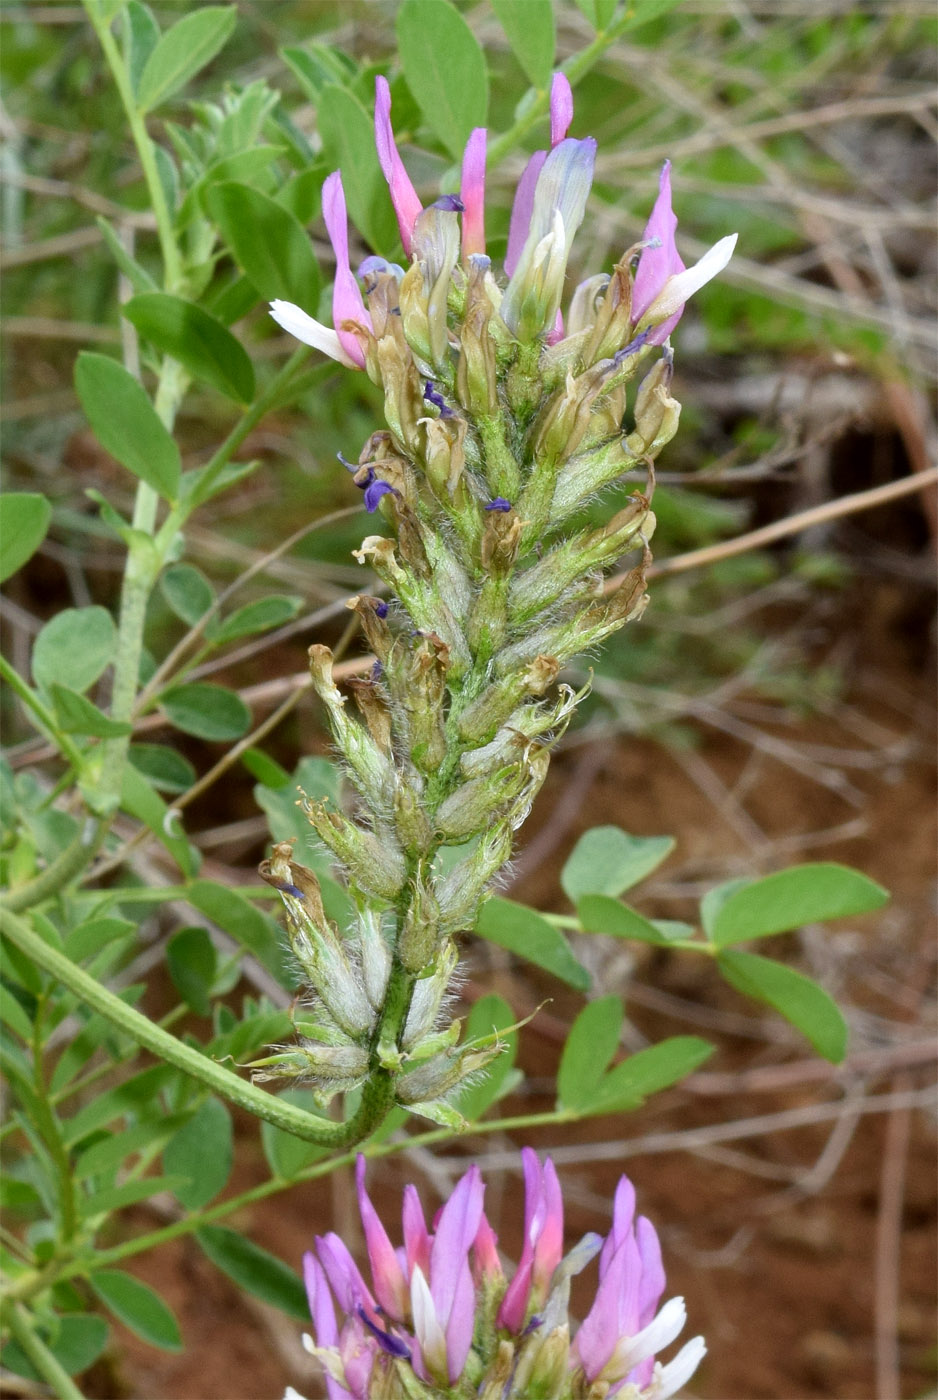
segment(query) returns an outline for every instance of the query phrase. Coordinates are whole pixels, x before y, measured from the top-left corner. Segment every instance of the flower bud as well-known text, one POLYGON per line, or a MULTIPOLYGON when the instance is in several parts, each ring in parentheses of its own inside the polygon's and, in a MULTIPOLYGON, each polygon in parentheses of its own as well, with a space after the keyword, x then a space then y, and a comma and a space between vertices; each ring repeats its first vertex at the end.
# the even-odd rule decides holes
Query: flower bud
POLYGON ((511 827, 503 821, 484 834, 469 856, 453 868, 437 885, 436 889, 440 912, 441 933, 457 933, 473 926, 483 896, 491 882, 510 858, 512 843, 511 827))
POLYGON ((476 744, 487 742, 525 696, 543 694, 556 678, 560 665, 556 657, 545 654, 537 654, 528 663, 510 669, 508 674, 489 686, 462 714, 459 725, 460 738, 476 744))
POLYGON ((439 909, 438 902, 422 870, 418 871, 409 888, 409 904, 397 945, 397 953, 403 966, 412 973, 418 973, 433 963, 440 942, 439 909))
POLYGON ((486 416, 495 412, 498 405, 495 345, 489 328, 494 309, 487 283, 491 281, 488 259, 477 256, 470 259, 465 313, 460 333, 460 356, 457 368, 456 386, 460 401, 471 414, 486 416))
POLYGON ((361 890, 383 899, 392 900, 400 893, 406 878, 406 866, 402 852, 386 837, 382 840, 374 833, 361 828, 338 813, 328 811, 324 803, 312 801, 304 796, 300 805, 324 843, 346 866, 355 885, 361 890))

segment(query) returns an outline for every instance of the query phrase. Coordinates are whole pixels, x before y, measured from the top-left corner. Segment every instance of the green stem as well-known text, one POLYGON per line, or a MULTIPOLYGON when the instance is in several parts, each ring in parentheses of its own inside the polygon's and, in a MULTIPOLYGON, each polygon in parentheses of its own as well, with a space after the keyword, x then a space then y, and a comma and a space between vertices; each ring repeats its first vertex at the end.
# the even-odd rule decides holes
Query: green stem
POLYGON ((7 1319, 12 1335, 39 1374, 60 1400, 84 1400, 82 1394, 56 1358, 35 1331, 29 1314, 22 1304, 14 1302, 7 1311, 7 1319))
POLYGON ((22 952, 141 1046, 234 1104, 305 1141, 337 1149, 356 1144, 376 1130, 388 1112, 393 1100, 393 1086, 390 1076, 381 1070, 373 1075, 366 1086, 357 1113, 345 1123, 330 1123, 283 1101, 238 1078, 235 1074, 160 1028, 147 1017, 125 1003, 59 951, 45 942, 27 923, 6 909, 0 909, 0 930, 22 952))
POLYGON ((110 28, 101 18, 92 0, 82 0, 90 21, 95 30, 118 91, 138 154, 156 224, 164 264, 166 290, 180 292, 184 281, 183 263, 175 235, 172 217, 160 179, 153 145, 147 132, 144 117, 136 103, 127 68, 110 28))
POLYGON ((100 847, 107 833, 109 822, 105 820, 96 821, 89 819, 72 841, 40 875, 9 893, 0 903, 0 909, 17 914, 40 903, 62 888, 85 867, 100 847))
POLYGON ((76 1233, 78 1218, 74 1177, 58 1119, 50 1104, 43 1072, 43 1046, 42 1025, 47 998, 45 993, 39 1000, 34 1019, 32 1052, 33 1060, 33 1087, 35 1092, 37 1115, 36 1126, 44 1138, 57 1171, 60 1217, 58 1233, 61 1245, 66 1248, 76 1233))

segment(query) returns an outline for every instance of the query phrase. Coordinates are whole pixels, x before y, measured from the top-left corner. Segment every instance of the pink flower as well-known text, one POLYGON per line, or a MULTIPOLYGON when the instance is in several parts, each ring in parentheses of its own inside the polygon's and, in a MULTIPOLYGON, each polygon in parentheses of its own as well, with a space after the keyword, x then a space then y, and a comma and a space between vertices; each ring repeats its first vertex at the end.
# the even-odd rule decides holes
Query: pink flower
POLYGON ((662 344, 680 320, 687 298, 726 267, 735 247, 737 234, 719 240, 691 269, 686 269, 677 251, 675 240, 677 219, 672 210, 670 180, 670 162, 666 161, 661 171, 658 196, 642 237, 648 246, 643 249, 634 279, 632 299, 632 322, 634 327, 652 327, 647 343, 662 344))
MULTIPOLYGON (((660 1307, 665 1281, 657 1235, 649 1220, 634 1218, 635 1192, 624 1176, 616 1191, 611 1229, 605 1241, 589 1235, 563 1259, 563 1209, 558 1177, 549 1159, 542 1166, 531 1148, 521 1151, 525 1191, 525 1228, 521 1259, 507 1287, 497 1251, 497 1240, 483 1212, 483 1185, 478 1168, 472 1165, 457 1183, 429 1230, 414 1187, 405 1187, 403 1207, 403 1247, 394 1247, 366 1191, 364 1157, 357 1159, 356 1186, 371 1270, 370 1288, 342 1241, 332 1233, 316 1239, 316 1253, 305 1256, 304 1269, 316 1341, 306 1344, 325 1369, 328 1400, 367 1400, 385 1392, 395 1368, 408 1367, 412 1379, 407 1394, 447 1393, 471 1375, 480 1392, 503 1344, 510 1343, 525 1387, 538 1384, 537 1365, 568 1367, 569 1383, 577 1394, 595 1384, 608 1385, 610 1397, 627 1390, 631 1400, 667 1400, 687 1381, 706 1352, 702 1337, 693 1339, 665 1366, 654 1355, 674 1340, 686 1321, 683 1299, 673 1298, 660 1307), (599 1254, 595 1299, 569 1351, 567 1305, 570 1279, 599 1254), (345 1316, 337 1322, 333 1297, 345 1316)), ((501 1379, 503 1400, 524 1400, 527 1393, 501 1379)))
POLYGON ((397 218, 403 245, 407 256, 411 255, 414 224, 423 207, 400 157, 394 137, 390 119, 391 101, 389 85, 384 77, 379 76, 376 80, 375 121, 375 139, 380 165, 389 186, 392 202, 397 218))

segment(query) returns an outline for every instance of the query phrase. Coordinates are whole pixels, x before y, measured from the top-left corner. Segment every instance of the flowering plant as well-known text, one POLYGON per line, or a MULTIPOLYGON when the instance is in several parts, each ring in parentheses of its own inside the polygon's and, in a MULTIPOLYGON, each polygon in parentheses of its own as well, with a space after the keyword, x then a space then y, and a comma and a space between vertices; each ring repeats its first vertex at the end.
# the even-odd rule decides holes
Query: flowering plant
POLYGON ((352 470, 366 503, 391 532, 367 536, 356 555, 374 569, 394 603, 366 594, 351 600, 375 654, 374 669, 353 690, 364 723, 349 719, 326 646, 310 648, 311 675, 360 798, 358 821, 305 800, 305 814, 344 870, 357 907, 357 929, 339 941, 324 915, 315 877, 281 844, 260 872, 283 894, 295 953, 313 989, 314 1033, 256 1064, 257 1072, 311 1081, 324 1103, 340 1090, 361 1088, 439 1122, 460 1125, 452 1094, 503 1048, 498 1038, 458 1046, 459 1024, 437 1027, 457 958, 453 937, 472 924, 546 775, 550 752, 585 693, 553 686, 564 664, 644 611, 654 459, 676 430, 680 406, 671 395, 672 358, 666 343, 689 295, 727 264, 736 236, 725 237, 689 270, 676 251, 668 165, 644 237, 614 268, 580 282, 563 317, 561 301, 572 240, 585 214, 596 141, 568 137, 574 107, 569 81, 557 72, 550 87, 551 149, 531 156, 515 194, 502 288, 484 251, 485 129, 475 129, 465 146, 460 191, 423 207, 395 146, 387 81, 377 78, 374 137, 410 268, 370 255, 360 267, 365 296, 351 270, 342 173, 331 173, 323 188, 323 213, 336 257, 332 329, 293 304, 274 300, 271 315, 294 335, 350 366, 364 369, 383 390, 386 428, 371 435, 352 470), (566 532, 570 519, 594 493, 639 469, 650 486, 600 529, 566 532), (609 593, 603 572, 636 547, 641 559, 609 593), (642 369, 630 432, 622 429, 627 387, 642 369), (451 845, 466 852, 442 871, 437 855, 451 845))
MULTIPOLYGON (((459 1181, 428 1230, 415 1187, 405 1187, 402 1212, 403 1246, 394 1249, 365 1189, 365 1158, 359 1155, 356 1174, 359 1209, 370 1262, 372 1287, 365 1281, 341 1238, 332 1232, 316 1240, 316 1251, 304 1256, 304 1273, 316 1338, 303 1341, 323 1367, 329 1400, 430 1400, 436 1397, 477 1397, 488 1400, 667 1400, 690 1378, 706 1351, 702 1337, 694 1337, 664 1366, 654 1356, 680 1335, 686 1316, 683 1299, 676 1297, 661 1305, 665 1279, 657 1233, 648 1218, 635 1216, 635 1188, 623 1175, 614 1197, 612 1227, 605 1239, 589 1234, 563 1256, 563 1203, 556 1171, 548 1158, 542 1167, 532 1148, 522 1149, 525 1197, 523 1254, 509 1282, 503 1272, 495 1236, 483 1210, 484 1184, 475 1165, 459 1181), (598 1257, 598 1283, 592 1305, 575 1333, 569 1317, 570 1281, 598 1257), (333 1299, 345 1317, 337 1324, 333 1299)), ((291 1387, 284 1400, 302 1400, 291 1387)))

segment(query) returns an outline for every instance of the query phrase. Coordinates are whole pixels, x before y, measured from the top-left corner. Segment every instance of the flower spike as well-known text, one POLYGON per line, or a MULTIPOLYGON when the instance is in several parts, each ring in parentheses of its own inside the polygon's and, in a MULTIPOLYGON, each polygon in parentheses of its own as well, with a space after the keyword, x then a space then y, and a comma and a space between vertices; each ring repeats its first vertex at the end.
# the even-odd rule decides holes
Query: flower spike
POLYGON ((438 1213, 433 1234, 428 1233, 413 1186, 404 1189, 404 1249, 394 1249, 365 1191, 365 1159, 358 1157, 356 1181, 377 1303, 335 1235, 317 1240, 317 1256, 306 1255, 304 1269, 317 1343, 309 1348, 325 1368, 328 1400, 382 1400, 389 1395, 426 1400, 469 1393, 506 1400, 529 1400, 533 1394, 555 1397, 620 1394, 630 1400, 669 1400, 691 1376, 707 1350, 701 1337, 694 1338, 665 1366, 654 1355, 673 1342, 685 1323, 685 1306, 679 1297, 658 1306, 664 1285, 656 1234, 648 1220, 634 1221, 635 1190, 623 1176, 616 1193, 612 1227, 604 1245, 597 1236, 587 1236, 562 1260, 562 1204, 557 1176, 549 1159, 542 1166, 531 1148, 522 1152, 525 1187, 525 1242, 521 1261, 499 1306, 505 1283, 493 1233, 482 1211, 483 1184, 477 1167, 470 1166, 438 1213), (598 1256, 599 1280, 594 1302, 572 1343, 568 1306, 570 1280, 598 1256), (330 1286, 346 1317, 339 1326, 329 1294, 330 1286))

